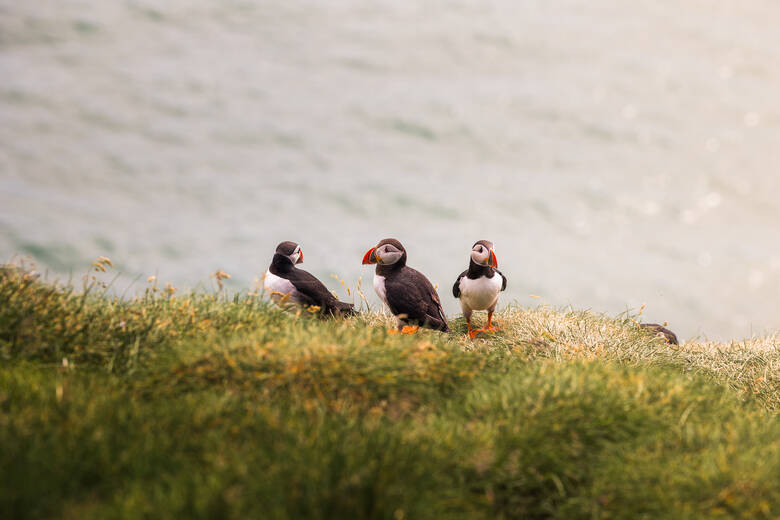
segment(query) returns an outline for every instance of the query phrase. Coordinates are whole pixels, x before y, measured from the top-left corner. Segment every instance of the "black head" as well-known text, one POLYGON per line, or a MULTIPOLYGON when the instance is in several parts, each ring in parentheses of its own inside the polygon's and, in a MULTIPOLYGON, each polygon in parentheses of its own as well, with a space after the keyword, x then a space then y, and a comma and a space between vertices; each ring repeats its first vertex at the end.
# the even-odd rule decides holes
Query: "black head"
POLYGON ((298 264, 303 262, 303 254, 301 248, 297 243, 290 241, 283 241, 277 247, 275 253, 289 259, 294 264, 298 264))
POLYGON ((497 267, 497 259, 494 250, 494 246, 492 242, 487 240, 478 240, 473 246, 470 255, 473 262, 478 265, 482 266, 497 267))
POLYGON ((364 255, 363 264, 377 264, 380 266, 396 266, 400 267, 406 264, 407 255, 404 247, 397 239, 389 238, 380 241, 375 247, 371 249, 364 255))

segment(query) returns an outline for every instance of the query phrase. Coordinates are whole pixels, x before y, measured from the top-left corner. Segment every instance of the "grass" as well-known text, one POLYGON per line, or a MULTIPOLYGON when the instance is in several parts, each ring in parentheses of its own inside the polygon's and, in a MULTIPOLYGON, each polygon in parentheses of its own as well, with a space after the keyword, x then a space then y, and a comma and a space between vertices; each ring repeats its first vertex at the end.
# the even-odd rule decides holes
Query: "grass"
POLYGON ((424 518, 778 518, 780 514, 780 355, 776 336, 730 344, 690 343, 674 348, 636 326, 631 316, 611 317, 586 312, 509 307, 497 317, 505 332, 475 341, 467 339, 463 319, 453 320, 453 335, 425 331, 412 336, 386 334, 389 318, 371 312, 346 320, 322 320, 281 312, 256 294, 228 295, 224 292, 184 294, 152 284, 134 300, 109 297, 100 279, 109 262, 98 261, 81 288, 39 281, 27 268, 0 268, 0 515, 4 518, 424 518))

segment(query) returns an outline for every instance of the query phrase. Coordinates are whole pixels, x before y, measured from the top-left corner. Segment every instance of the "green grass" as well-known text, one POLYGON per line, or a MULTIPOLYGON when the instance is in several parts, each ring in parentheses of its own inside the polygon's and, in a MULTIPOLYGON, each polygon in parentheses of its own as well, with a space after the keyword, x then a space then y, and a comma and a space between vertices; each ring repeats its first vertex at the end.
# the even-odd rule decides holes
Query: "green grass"
POLYGON ((548 309, 507 308, 497 319, 505 332, 488 338, 468 341, 462 319, 454 320, 454 334, 387 335, 388 317, 371 313, 347 320, 322 320, 286 313, 268 305, 259 295, 183 294, 151 286, 141 297, 126 300, 107 297, 98 276, 79 289, 38 281, 27 270, 8 267, 0 269, 0 515, 4 518, 507 518, 777 518, 780 514, 780 358, 775 337, 730 344, 689 343, 675 349, 637 327, 630 316, 614 318, 589 313, 548 309))

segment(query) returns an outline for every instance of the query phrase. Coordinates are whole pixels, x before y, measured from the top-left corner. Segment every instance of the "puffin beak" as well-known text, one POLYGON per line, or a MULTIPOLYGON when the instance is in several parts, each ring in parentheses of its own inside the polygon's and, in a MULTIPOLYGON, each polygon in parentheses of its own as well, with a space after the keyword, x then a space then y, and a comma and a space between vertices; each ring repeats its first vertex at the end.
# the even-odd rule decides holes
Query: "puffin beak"
POLYGON ((299 258, 296 263, 297 264, 299 264, 303 262, 303 253, 301 249, 299 252, 299 258))
POLYGON ((363 264, 373 264, 377 263, 375 252, 375 248, 372 248, 368 251, 367 251, 363 258, 362 263, 363 264))
POLYGON ((489 258, 488 265, 491 267, 495 268, 498 266, 497 259, 496 255, 492 249, 490 249, 489 252, 489 258))

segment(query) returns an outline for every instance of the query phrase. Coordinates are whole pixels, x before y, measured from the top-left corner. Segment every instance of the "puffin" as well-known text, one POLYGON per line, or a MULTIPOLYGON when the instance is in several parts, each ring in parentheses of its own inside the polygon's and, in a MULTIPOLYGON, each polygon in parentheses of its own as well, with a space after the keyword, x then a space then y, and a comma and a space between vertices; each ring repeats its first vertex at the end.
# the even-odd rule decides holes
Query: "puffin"
POLYGON ((380 241, 377 245, 366 252, 362 261, 363 265, 376 264, 376 268, 373 283, 375 291, 379 297, 388 307, 398 321, 398 329, 389 332, 416 333, 420 326, 448 333, 449 327, 438 294, 429 280, 420 272, 406 265, 407 253, 402 244, 394 238, 388 238, 380 241))
POLYGON ((655 333, 660 336, 662 336, 667 343, 671 345, 679 345, 678 339, 675 333, 665 327, 666 324, 662 325, 653 323, 641 323, 639 327, 650 331, 655 333))
POLYGON ((263 284, 265 289, 270 295, 272 300, 282 307, 291 304, 312 309, 318 308, 319 314, 336 316, 356 314, 353 304, 341 302, 327 289, 323 283, 310 273, 295 266, 303 262, 303 253, 300 246, 296 243, 291 241, 283 241, 277 247, 270 266, 263 277, 263 284))
POLYGON ((473 245, 470 255, 469 268, 460 274, 454 284, 452 292, 454 297, 460 299, 462 310, 467 323, 469 337, 474 338, 480 332, 495 332, 499 329, 492 324, 492 317, 498 302, 500 292, 506 289, 507 281, 505 276, 497 269, 498 265, 493 243, 487 240, 479 240, 473 245), (486 327, 479 329, 471 329, 471 317, 474 310, 488 310, 488 318, 486 327))

